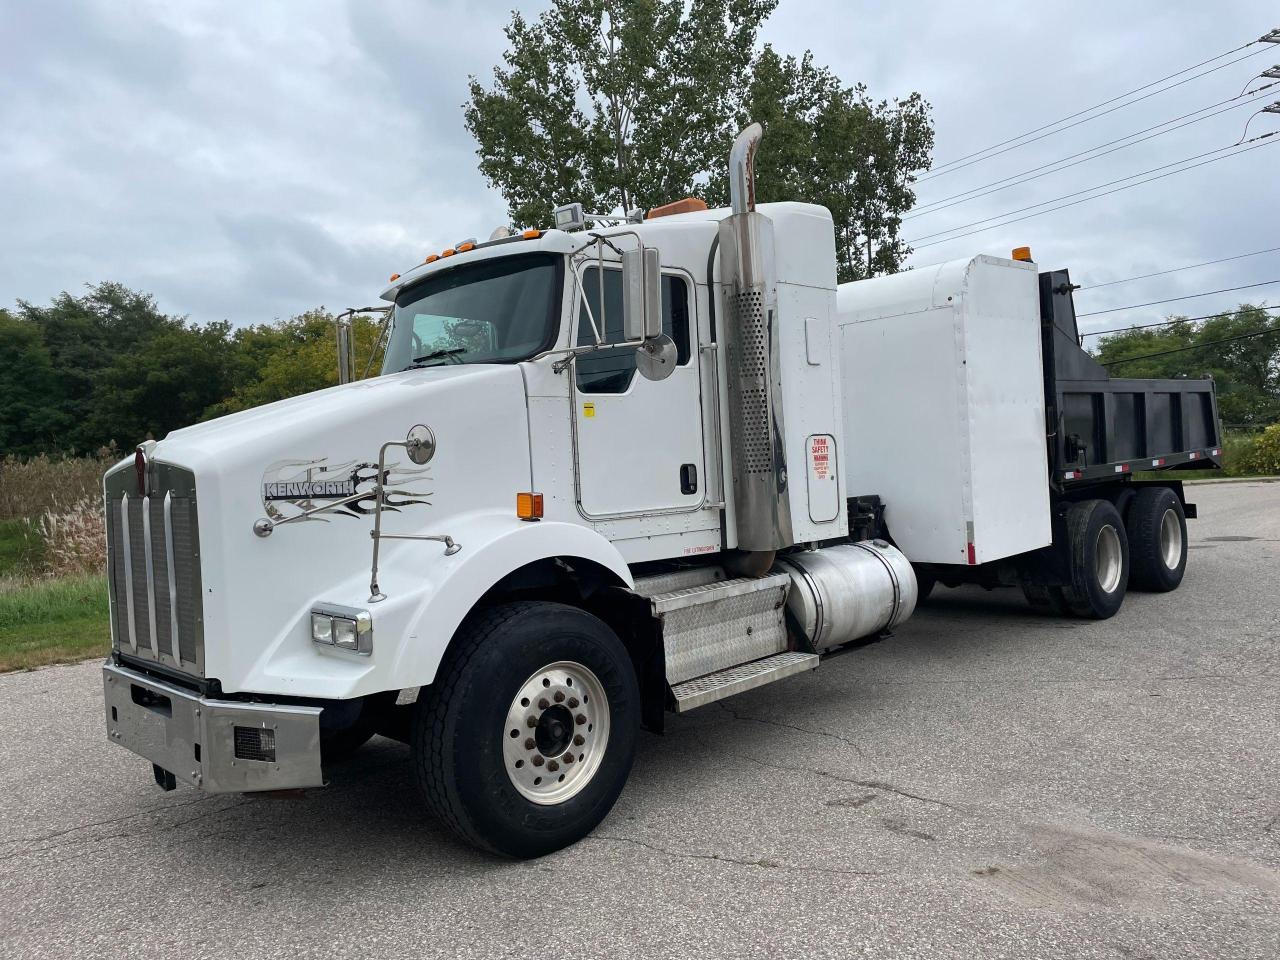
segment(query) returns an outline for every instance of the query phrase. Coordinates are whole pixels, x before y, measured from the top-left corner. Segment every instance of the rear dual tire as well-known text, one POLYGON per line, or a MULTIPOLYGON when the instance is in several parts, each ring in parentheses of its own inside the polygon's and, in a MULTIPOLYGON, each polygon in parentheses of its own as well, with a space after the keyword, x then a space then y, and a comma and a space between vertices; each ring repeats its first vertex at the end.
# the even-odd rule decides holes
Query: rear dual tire
POLYGON ((1184 578, 1187 560, 1187 541, 1185 512, 1181 500, 1173 490, 1167 487, 1152 486, 1141 488, 1129 505, 1126 522, 1130 551, 1130 588, 1158 592, 1167 592, 1177 589, 1184 578))
POLYGON ((1059 586, 1024 584, 1023 593, 1034 608, 1060 614, 1068 614, 1087 619, 1108 619, 1118 611, 1123 603, 1129 576, 1129 548, 1125 524, 1115 506, 1105 500, 1089 500, 1073 504, 1068 508, 1065 518, 1065 559, 1070 582, 1059 586))

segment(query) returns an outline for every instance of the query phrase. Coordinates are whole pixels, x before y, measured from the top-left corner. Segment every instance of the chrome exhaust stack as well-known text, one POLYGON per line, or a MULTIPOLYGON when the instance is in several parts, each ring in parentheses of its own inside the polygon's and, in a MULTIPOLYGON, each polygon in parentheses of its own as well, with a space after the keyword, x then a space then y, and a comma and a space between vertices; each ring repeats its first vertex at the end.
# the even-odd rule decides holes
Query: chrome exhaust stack
POLYGON ((742 573, 768 570, 774 551, 793 545, 788 496, 788 477, 782 431, 781 392, 776 330, 777 298, 772 220, 755 211, 754 162, 763 129, 755 122, 737 136, 728 159, 732 214, 719 223, 719 242, 724 329, 723 338, 727 346, 729 408, 733 490, 738 548, 750 554, 741 558, 742 573))

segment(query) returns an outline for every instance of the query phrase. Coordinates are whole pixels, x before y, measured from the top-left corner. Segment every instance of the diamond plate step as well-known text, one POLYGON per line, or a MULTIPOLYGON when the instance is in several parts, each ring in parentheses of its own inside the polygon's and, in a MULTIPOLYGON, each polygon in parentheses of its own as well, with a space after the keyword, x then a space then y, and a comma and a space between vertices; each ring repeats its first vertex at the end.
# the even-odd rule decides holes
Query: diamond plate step
POLYGON ((816 669, 820 658, 814 654, 799 652, 785 652, 712 673, 672 686, 676 712, 683 712, 809 670, 816 669))
POLYGON ((738 578, 685 587, 649 597, 654 615, 661 621, 667 683, 676 684, 785 651, 787 644, 784 608, 791 577, 786 572, 758 578, 738 578))

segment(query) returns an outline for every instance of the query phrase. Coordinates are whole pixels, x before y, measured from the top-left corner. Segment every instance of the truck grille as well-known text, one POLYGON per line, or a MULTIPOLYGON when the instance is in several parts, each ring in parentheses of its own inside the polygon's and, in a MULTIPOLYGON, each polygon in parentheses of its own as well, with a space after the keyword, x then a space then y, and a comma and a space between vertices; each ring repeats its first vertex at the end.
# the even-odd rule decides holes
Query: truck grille
POLYGON ((132 463, 108 475, 105 482, 111 616, 114 649, 203 677, 204 673, 203 620, 195 479, 191 471, 154 461, 147 465, 146 494, 139 492, 137 474, 132 463))

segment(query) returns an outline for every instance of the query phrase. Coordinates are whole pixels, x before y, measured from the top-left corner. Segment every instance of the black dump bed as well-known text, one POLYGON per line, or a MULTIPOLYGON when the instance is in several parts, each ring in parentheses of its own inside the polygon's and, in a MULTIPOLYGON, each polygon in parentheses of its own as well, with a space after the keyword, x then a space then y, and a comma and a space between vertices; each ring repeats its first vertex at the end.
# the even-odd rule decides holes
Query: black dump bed
POLYGON ((1081 348, 1068 270, 1057 270, 1039 274, 1046 408, 1049 426, 1050 477, 1055 484, 1102 479, 1136 471, 1221 468, 1221 434, 1213 379, 1123 379, 1111 377, 1106 369, 1081 348))

